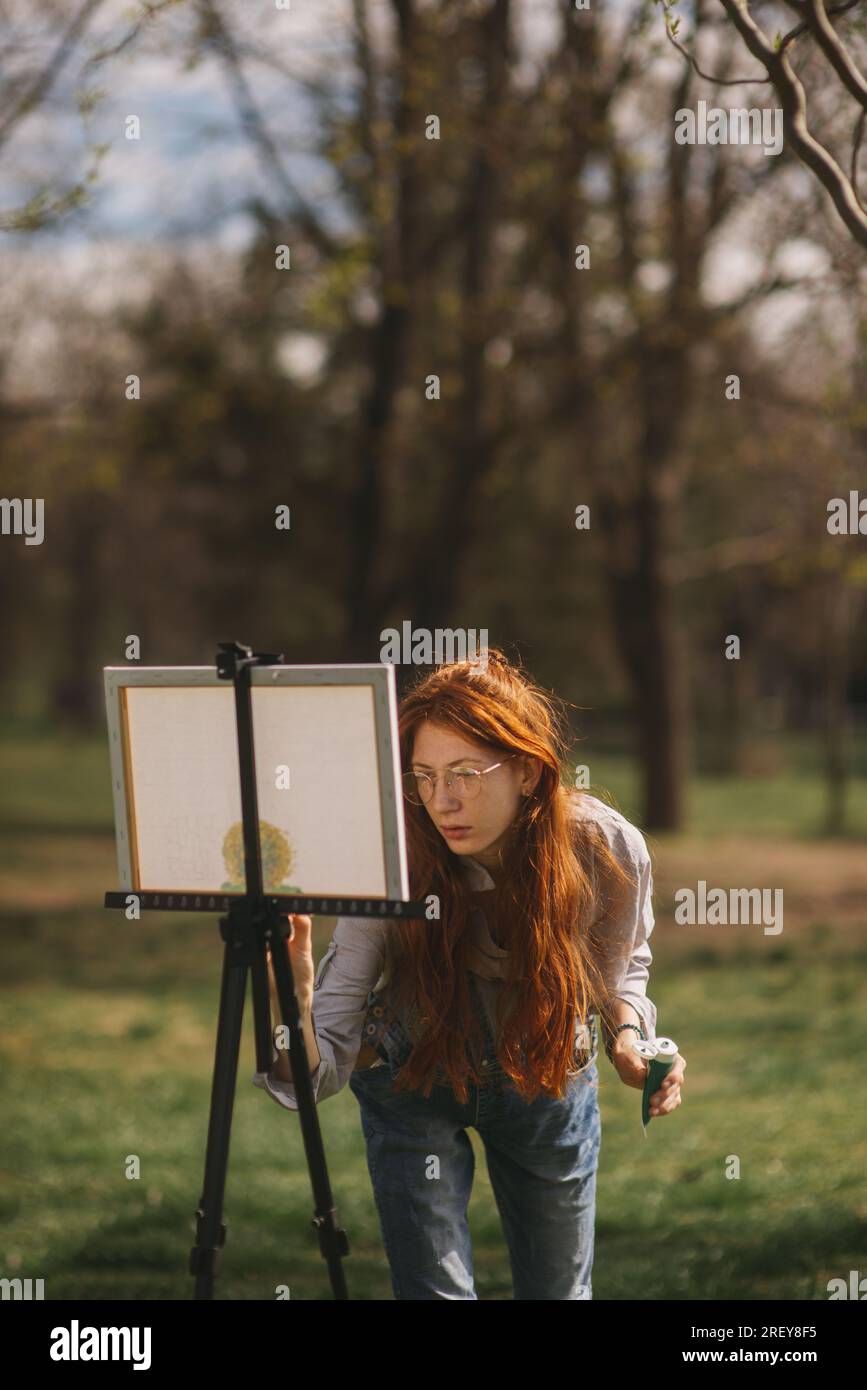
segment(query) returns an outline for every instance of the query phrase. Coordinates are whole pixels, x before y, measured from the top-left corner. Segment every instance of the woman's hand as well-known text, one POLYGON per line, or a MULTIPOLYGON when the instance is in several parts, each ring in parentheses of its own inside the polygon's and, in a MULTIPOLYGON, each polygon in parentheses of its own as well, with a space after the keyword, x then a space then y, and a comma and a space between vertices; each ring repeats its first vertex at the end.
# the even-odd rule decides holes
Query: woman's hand
MULTIPOLYGON (((291 963, 296 993, 302 1015, 311 1013, 315 972, 312 950, 312 920, 310 916, 297 914, 287 914, 291 933, 286 945, 291 963)), ((280 1009, 273 965, 270 949, 267 954, 271 998, 276 1024, 281 1021, 280 1009)))
MULTIPOLYGON (((633 1047, 634 1035, 631 1030, 626 1030, 616 1038, 612 1051, 612 1060, 620 1078, 625 1084, 643 1090, 649 1067, 649 1062, 640 1057, 633 1047)), ((678 1053, 668 1074, 663 1080, 660 1087, 650 1098, 650 1116, 660 1116, 670 1113, 681 1104, 681 1088, 684 1083, 684 1072, 687 1064, 685 1059, 678 1053)))

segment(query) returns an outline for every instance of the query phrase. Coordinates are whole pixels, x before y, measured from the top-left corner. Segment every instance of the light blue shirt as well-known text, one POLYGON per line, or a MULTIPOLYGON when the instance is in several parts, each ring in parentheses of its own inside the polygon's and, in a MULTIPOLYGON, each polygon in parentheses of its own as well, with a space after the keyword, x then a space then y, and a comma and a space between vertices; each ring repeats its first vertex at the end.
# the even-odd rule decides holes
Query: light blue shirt
MULTIPOLYGON (((336 1094, 347 1082, 358 1058, 370 991, 380 985, 385 961, 385 937, 390 921, 386 918, 341 918, 337 919, 332 941, 317 968, 311 1013, 320 1060, 311 1077, 316 1103, 336 1094)), ((605 923, 603 948, 595 954, 610 999, 622 999, 634 1007, 642 1021, 646 1038, 655 1038, 657 1010, 646 993, 652 956, 648 940, 654 927, 652 866, 644 835, 619 812, 584 792, 573 797, 574 819, 594 821, 618 861, 636 885, 620 897, 605 923)), ((491 938, 483 911, 475 910, 473 917, 477 986, 489 1020, 494 1024, 499 983, 499 962, 507 955, 491 938)), ((294 1084, 277 1078, 272 1072, 255 1072, 252 1081, 287 1109, 298 1110, 294 1084)), ((495 885, 486 868, 470 856, 460 856, 460 866, 471 890, 493 890, 495 885)))

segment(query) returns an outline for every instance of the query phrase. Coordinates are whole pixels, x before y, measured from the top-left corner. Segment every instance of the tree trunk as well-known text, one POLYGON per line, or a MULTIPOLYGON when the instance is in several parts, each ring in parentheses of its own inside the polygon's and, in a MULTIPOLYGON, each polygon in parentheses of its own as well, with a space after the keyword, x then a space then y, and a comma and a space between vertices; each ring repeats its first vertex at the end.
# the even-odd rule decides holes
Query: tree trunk
POLYGON ((51 712, 54 717, 82 728, 93 728, 99 721, 103 707, 103 691, 97 661, 100 616, 103 606, 104 585, 100 562, 100 539, 108 522, 107 510, 95 492, 68 502, 65 509, 64 525, 67 541, 60 564, 69 589, 60 614, 58 647, 59 659, 51 687, 51 712))
POLYGON ((850 718, 847 702, 847 689, 849 673, 849 642, 851 597, 844 574, 833 574, 829 579, 826 590, 824 688, 824 739, 827 800, 826 805, 825 830, 828 835, 841 835, 845 829, 847 793, 851 759, 851 741, 850 718))
POLYGON ((672 520, 650 477, 629 511, 615 519, 601 506, 606 519, 610 559, 606 572, 614 617, 614 634, 632 688, 643 791, 642 822, 649 830, 675 830, 682 827, 685 807, 684 789, 687 769, 687 740, 689 706, 684 654, 676 608, 677 596, 665 562, 671 548, 672 520), (625 550, 623 545, 624 532, 631 532, 638 544, 625 550))

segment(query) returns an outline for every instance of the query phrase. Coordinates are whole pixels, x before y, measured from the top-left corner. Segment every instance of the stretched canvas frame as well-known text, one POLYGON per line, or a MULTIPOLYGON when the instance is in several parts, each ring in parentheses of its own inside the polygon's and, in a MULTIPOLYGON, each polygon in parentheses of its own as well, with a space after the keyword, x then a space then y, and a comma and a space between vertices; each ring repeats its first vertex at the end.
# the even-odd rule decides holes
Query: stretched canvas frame
MULTIPOLYGON (((408 899, 408 887, 394 666, 349 664, 325 666, 260 666, 251 670, 251 692, 264 892, 306 896, 408 899)), ((238 895, 245 891, 241 826, 240 785, 233 686, 210 667, 106 667, 104 671, 120 889, 127 891, 238 895)))

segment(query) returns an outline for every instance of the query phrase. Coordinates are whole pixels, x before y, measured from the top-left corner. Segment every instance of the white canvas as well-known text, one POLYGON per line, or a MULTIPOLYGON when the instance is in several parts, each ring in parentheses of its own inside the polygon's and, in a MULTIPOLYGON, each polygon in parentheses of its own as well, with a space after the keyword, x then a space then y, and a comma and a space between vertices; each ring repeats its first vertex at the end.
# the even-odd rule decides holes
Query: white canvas
MULTIPOLYGON (((328 896, 388 896, 373 686, 363 684, 255 686, 251 689, 265 891, 328 896)), ((233 687, 222 683, 218 686, 126 685, 128 805, 132 813, 130 831, 139 871, 136 887, 151 891, 240 892, 244 891, 240 791, 233 687)))

